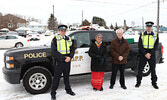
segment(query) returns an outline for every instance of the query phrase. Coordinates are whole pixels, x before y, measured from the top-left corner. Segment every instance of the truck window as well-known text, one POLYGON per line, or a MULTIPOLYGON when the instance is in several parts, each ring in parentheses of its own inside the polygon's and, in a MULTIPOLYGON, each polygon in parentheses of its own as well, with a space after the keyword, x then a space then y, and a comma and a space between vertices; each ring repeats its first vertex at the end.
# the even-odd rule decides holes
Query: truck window
POLYGON ((72 39, 76 39, 77 43, 77 47, 79 48, 90 47, 90 40, 89 33, 87 32, 83 32, 79 33, 74 33, 71 37, 72 39))
POLYGON ((95 41, 95 38, 97 34, 102 34, 103 36, 103 41, 107 43, 111 42, 114 38, 116 38, 115 32, 113 31, 95 31, 91 33, 91 41, 95 41))

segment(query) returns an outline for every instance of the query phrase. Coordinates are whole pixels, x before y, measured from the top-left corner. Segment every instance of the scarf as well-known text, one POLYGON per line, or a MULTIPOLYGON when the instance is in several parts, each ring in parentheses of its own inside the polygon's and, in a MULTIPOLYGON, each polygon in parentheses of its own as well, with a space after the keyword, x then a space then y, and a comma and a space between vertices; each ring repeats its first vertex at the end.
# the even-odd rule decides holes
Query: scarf
POLYGON ((96 40, 95 43, 98 49, 99 48, 100 48, 102 44, 102 41, 98 43, 96 40))

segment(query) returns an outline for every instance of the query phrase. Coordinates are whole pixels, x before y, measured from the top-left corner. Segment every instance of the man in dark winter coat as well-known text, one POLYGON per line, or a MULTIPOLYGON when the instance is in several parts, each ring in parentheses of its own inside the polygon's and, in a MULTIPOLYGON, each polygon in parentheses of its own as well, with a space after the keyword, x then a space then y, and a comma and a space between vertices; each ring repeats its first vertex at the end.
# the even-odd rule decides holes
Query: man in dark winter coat
POLYGON ((117 34, 117 38, 113 40, 112 40, 111 44, 111 48, 112 62, 112 74, 110 82, 110 87, 108 88, 113 89, 115 82, 118 69, 120 72, 120 84, 123 89, 127 89, 127 87, 125 85, 124 73, 126 62, 127 64, 127 58, 130 50, 129 45, 127 40, 123 38, 123 31, 122 29, 118 29, 116 32, 117 34))

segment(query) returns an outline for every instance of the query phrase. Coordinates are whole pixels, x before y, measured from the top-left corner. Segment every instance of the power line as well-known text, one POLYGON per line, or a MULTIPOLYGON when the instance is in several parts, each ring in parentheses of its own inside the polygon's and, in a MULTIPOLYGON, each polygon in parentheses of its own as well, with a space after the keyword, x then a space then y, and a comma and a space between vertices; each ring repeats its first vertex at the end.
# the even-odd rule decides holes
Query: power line
POLYGON ((127 13, 137 10, 141 8, 143 8, 147 6, 147 7, 155 3, 158 3, 155 1, 150 3, 137 7, 138 8, 134 8, 125 12, 124 12, 117 14, 111 16, 121 15, 125 13, 127 13))
MULTIPOLYGON (((147 7, 153 4, 157 3, 157 1, 153 1, 153 2, 143 5, 133 9, 129 10, 125 12, 124 12, 117 14, 111 16, 114 16, 121 15, 127 13, 137 10, 141 8, 147 7)), ((162 1, 164 2, 167 1, 167 0, 162 0, 159 2, 163 2, 162 1)), ((167 9, 167 8, 161 8, 163 9, 167 9)))
MULTIPOLYGON (((124 4, 120 3, 112 2, 101 1, 89 0, 73 0, 71 1, 75 1, 88 2, 96 3, 109 4, 115 5, 119 5, 123 6, 121 5, 126 6, 135 5, 135 4, 131 4, 125 3, 127 4, 123 3, 124 4)), ((138 5, 136 5, 136 6, 137 6, 138 5)))
MULTIPOLYGON (((141 8, 147 7, 153 5, 151 4, 157 3, 157 1, 153 1, 153 2, 145 4, 145 5, 140 6, 136 8, 131 9, 117 14, 111 15, 114 16, 121 15, 127 13, 137 10, 141 8)), ((123 4, 112 2, 99 1, 89 0, 72 0, 75 1, 80 1, 89 2, 98 3, 109 4, 122 5, 126 6, 135 5, 133 4, 123 4)), ((163 2, 167 1, 167 0, 162 0, 159 2, 163 2)), ((161 8, 163 9, 167 9, 167 8, 161 8)))

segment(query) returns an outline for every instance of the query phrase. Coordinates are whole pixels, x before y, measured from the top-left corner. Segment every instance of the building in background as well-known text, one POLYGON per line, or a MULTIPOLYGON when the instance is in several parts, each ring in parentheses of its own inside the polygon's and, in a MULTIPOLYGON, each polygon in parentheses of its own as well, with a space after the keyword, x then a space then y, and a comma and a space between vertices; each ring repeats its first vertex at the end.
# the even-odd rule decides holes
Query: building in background
POLYGON ((47 24, 43 24, 36 22, 32 21, 34 22, 29 22, 29 23, 27 27, 28 28, 32 31, 39 32, 45 32, 47 29, 47 24))
POLYGON ((160 33, 167 33, 167 27, 163 26, 161 26, 159 27, 160 33))
POLYGON ((26 20, 11 14, 7 14, 3 16, 0 12, 0 29, 6 28, 10 30, 10 31, 14 31, 16 29, 20 27, 26 27, 28 22, 26 20))

